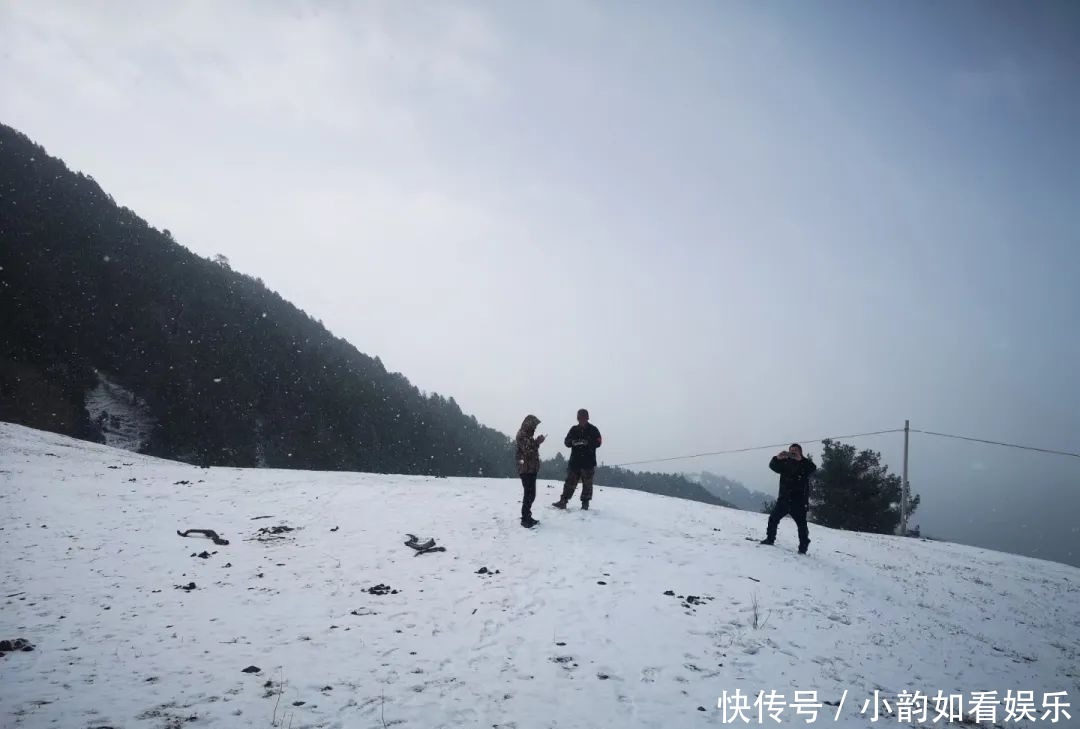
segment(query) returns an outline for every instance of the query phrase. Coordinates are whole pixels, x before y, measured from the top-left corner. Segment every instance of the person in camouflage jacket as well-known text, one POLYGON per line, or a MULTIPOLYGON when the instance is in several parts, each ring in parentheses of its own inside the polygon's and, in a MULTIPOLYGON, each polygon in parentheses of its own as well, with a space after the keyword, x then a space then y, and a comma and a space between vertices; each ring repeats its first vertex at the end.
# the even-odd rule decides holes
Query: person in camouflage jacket
POLYGON ((518 472, 523 486, 523 497, 521 511, 521 523, 523 527, 530 528, 539 523, 532 517, 531 508, 536 496, 536 483, 540 464, 539 447, 545 440, 545 435, 534 436, 535 430, 541 421, 534 415, 530 414, 526 416, 515 438, 515 451, 518 472))

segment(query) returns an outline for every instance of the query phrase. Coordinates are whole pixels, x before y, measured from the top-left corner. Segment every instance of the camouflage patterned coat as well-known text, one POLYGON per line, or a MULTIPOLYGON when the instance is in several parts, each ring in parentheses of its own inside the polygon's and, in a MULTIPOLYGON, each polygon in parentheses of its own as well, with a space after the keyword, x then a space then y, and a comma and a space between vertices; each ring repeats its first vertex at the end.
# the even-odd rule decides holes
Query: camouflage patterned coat
POLYGON ((539 444, 534 436, 536 427, 541 422, 535 415, 528 415, 524 420, 515 438, 515 445, 516 461, 519 475, 524 474, 534 474, 538 472, 540 463, 539 452, 539 444))

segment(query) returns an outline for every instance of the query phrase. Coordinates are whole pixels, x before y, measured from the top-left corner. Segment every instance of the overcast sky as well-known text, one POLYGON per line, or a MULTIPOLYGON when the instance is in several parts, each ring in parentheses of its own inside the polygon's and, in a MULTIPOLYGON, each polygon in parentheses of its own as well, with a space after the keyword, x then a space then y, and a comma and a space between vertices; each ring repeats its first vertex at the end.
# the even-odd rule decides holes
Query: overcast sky
MULTIPOLYGON (((100 183, 116 199, 202 256, 221 254, 423 389, 450 395, 482 421, 511 434, 529 411, 559 438, 584 405, 604 434, 607 464, 902 426, 907 417, 915 427, 1080 451, 1080 7, 1075 3, 684 2, 680 3, 26 2, 0 0, 0 117, 100 183)), ((914 519, 927 532, 1080 563, 1080 460, 914 436, 910 479, 925 501, 914 519)), ((767 452, 663 464, 663 469, 713 470, 772 493, 767 452)), ((899 471, 902 438, 884 435, 852 442, 879 449, 899 471)))

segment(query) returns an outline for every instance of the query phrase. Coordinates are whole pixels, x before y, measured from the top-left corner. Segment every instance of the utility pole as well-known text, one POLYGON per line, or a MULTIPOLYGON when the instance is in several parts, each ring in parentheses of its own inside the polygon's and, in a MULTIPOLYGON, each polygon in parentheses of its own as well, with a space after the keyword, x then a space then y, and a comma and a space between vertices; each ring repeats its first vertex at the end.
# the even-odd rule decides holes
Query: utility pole
POLYGON ((910 426, 910 420, 905 420, 904 437, 903 472, 902 478, 901 509, 901 519, 900 524, 901 536, 907 536, 907 494, 909 490, 908 473, 909 440, 910 426))

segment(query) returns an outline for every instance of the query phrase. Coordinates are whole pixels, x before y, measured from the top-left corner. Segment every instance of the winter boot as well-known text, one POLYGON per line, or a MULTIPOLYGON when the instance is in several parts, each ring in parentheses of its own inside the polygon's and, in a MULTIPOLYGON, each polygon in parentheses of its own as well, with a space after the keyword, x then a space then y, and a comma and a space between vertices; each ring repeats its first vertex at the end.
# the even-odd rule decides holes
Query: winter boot
POLYGON ((525 528, 531 528, 537 524, 538 522, 530 518, 521 518, 521 526, 525 528))
POLYGON ((567 502, 563 500, 556 501, 551 505, 557 509, 566 510, 567 506, 567 502))
POLYGON ((589 501, 586 500, 581 502, 581 509, 584 510, 589 510, 589 501))
POLYGON ((806 541, 799 544, 798 553, 801 554, 807 554, 808 547, 811 540, 806 541))
POLYGON ((760 541, 759 544, 766 545, 774 545, 775 541, 775 539, 771 537, 766 537, 766 538, 760 541))

